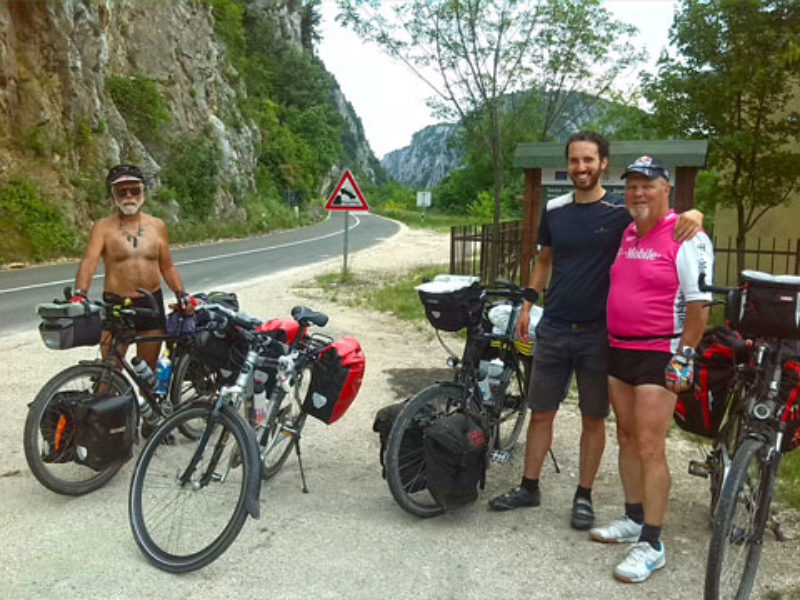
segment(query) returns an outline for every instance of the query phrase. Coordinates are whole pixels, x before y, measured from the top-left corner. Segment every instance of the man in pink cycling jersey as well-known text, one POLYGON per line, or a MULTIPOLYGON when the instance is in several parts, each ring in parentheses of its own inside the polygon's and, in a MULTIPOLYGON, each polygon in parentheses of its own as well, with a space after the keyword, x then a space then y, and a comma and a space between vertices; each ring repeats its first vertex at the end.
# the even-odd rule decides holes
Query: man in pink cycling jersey
POLYGON ((607 322, 610 346, 609 365, 609 392, 617 423, 620 476, 625 496, 625 516, 607 526, 590 530, 591 539, 602 542, 632 542, 625 558, 614 570, 614 577, 625 582, 642 582, 665 564, 664 546, 660 538, 671 481, 664 448, 678 392, 689 387, 693 378, 694 349, 701 339, 707 321, 711 296, 698 289, 698 277, 701 272, 713 274, 713 251, 711 241, 703 231, 688 241, 677 242, 672 235, 678 215, 669 208, 670 183, 668 170, 660 160, 644 155, 628 166, 623 176, 626 180, 626 205, 634 221, 625 231, 612 269, 607 308, 607 322))

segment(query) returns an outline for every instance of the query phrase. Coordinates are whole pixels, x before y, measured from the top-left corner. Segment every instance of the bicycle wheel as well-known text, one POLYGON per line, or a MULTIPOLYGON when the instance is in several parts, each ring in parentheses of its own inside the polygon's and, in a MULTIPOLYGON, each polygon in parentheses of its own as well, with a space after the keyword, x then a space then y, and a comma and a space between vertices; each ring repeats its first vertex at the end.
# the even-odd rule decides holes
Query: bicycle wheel
POLYGON ((211 404, 203 403, 189 406, 171 416, 151 434, 137 462, 129 493, 129 517, 133 535, 139 548, 150 561, 162 570, 178 573, 199 569, 219 557, 232 543, 241 529, 247 516, 246 499, 248 478, 257 465, 251 463, 253 453, 248 453, 247 444, 252 443, 247 434, 249 426, 234 410, 227 406, 220 412, 216 423, 210 425, 211 404), (199 442, 177 438, 173 444, 162 443, 169 435, 190 421, 207 423, 211 427, 207 444, 197 463, 191 466, 199 442), (188 483, 182 484, 181 477, 187 469, 191 469, 188 483))
POLYGON ((710 500, 709 513, 710 525, 713 527, 720 495, 725 478, 730 471, 734 456, 738 447, 743 429, 744 409, 744 402, 741 388, 731 392, 730 398, 730 409, 719 438, 716 442, 709 455, 709 464, 710 470, 709 474, 710 500))
POLYGON ((491 449, 510 453, 518 440, 523 428, 527 411, 527 394, 529 375, 526 370, 526 364, 520 364, 518 368, 513 365, 507 365, 504 370, 503 381, 508 381, 499 409, 498 423, 493 427, 492 435, 493 441, 491 449))
POLYGON ((422 442, 424 429, 440 417, 453 413, 459 407, 463 394, 463 388, 451 385, 439 384, 424 389, 408 401, 396 418, 389 433, 384 459, 388 486, 396 502, 406 511, 416 516, 426 518, 441 514, 443 510, 427 490, 425 467, 422 442))
POLYGON ((80 364, 68 368, 57 374, 45 384, 29 407, 24 429, 24 448, 26 460, 33 474, 42 485, 54 492, 65 495, 79 496, 100 488, 116 474, 122 465, 114 465, 98 472, 87 466, 75 462, 74 425, 69 421, 72 413, 66 406, 75 403, 91 403, 98 395, 120 395, 130 389, 130 382, 112 367, 100 364, 80 364))
POLYGON ((762 441, 750 438, 743 441, 737 451, 729 473, 725 479, 721 492, 710 543, 706 570, 705 600, 733 599, 748 599, 752 589, 762 549, 762 540, 770 505, 776 470, 775 461, 766 459, 768 448, 762 441))
MULTIPOLYGON (((216 402, 223 378, 220 370, 201 361, 190 353, 186 353, 181 356, 175 365, 170 389, 170 397, 174 410, 195 402, 216 402)), ((204 421, 184 422, 180 428, 180 432, 186 437, 194 440, 198 439, 205 425, 204 421)))
POLYGON ((262 477, 265 481, 277 474, 285 462, 298 440, 306 419, 306 414, 302 409, 302 402, 307 392, 311 377, 310 367, 298 373, 294 388, 288 393, 279 388, 274 391, 269 402, 266 423, 264 429, 256 432, 262 464, 262 477))

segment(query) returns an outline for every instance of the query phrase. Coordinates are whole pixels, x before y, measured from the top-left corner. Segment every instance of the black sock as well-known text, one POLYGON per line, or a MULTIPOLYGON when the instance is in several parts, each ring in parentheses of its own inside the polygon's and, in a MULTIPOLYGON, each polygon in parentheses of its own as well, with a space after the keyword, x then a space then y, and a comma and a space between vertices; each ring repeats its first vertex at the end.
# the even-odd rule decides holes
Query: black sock
POLYGON ((643 524, 644 520, 643 504, 641 502, 637 503, 629 503, 625 502, 625 515, 633 521, 640 525, 643 524))
POLYGON ((660 526, 656 526, 645 523, 643 525, 641 534, 639 540, 640 542, 645 541, 649 543, 654 550, 661 550, 660 536, 662 527, 660 526))
POLYGON ((534 493, 538 491, 539 487, 539 479, 530 479, 523 476, 521 484, 521 487, 530 493, 534 493))
POLYGON ((575 494, 575 498, 583 498, 591 503, 591 495, 592 489, 583 487, 578 484, 575 494))

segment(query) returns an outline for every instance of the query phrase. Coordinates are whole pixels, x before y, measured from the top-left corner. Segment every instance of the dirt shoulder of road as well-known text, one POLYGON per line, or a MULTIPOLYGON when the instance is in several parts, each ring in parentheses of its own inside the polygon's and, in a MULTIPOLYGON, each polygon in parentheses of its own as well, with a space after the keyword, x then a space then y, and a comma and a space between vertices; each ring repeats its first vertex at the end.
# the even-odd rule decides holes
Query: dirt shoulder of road
MULTIPOLYGON (((408 324, 383 313, 337 305, 312 283, 314 275, 341 269, 341 258, 233 286, 244 310, 261 317, 288 316, 293 305, 306 304, 331 316, 325 332, 334 337, 352 335, 361 342, 368 362, 362 390, 347 414, 331 427, 311 420, 303 434, 303 458, 310 494, 303 494, 295 457, 261 490, 262 518, 248 521, 238 539, 220 559, 198 572, 176 577, 152 568, 138 551, 128 527, 127 496, 133 460, 106 487, 81 498, 66 498, 48 492, 31 476, 24 459, 21 436, 28 404, 46 379, 81 358, 93 358, 93 348, 56 352, 45 349, 34 330, 0 339, 0 396, 4 418, 0 420, 0 527, 5 543, 0 575, 0 598, 186 598, 313 598, 538 599, 633 598, 700 599, 709 532, 707 525, 708 482, 687 474, 687 461, 699 455, 694 446, 676 433, 669 438, 669 457, 674 482, 664 535, 668 565, 643 585, 623 585, 611 578, 612 569, 624 554, 624 547, 597 544, 569 527, 569 510, 577 479, 577 450, 580 420, 574 398, 569 398, 556 420, 553 447, 561 472, 547 462, 542 477, 542 506, 503 513, 488 512, 486 500, 518 483, 521 472, 523 447, 520 442, 510 463, 490 466, 486 486, 475 505, 425 521, 407 514, 395 504, 379 472, 377 435, 370 430, 375 412, 442 377, 445 357, 430 328, 408 324)), ((360 277, 448 262, 449 241, 446 235, 402 228, 400 233, 379 246, 351 255, 348 268, 360 277)), ((800 532, 794 512, 779 513, 789 540, 779 543, 767 534, 755 598, 797 598, 800 532)), ((600 522, 621 514, 622 497, 616 470, 616 448, 613 421, 608 425, 608 443, 594 492, 595 506, 600 522)))

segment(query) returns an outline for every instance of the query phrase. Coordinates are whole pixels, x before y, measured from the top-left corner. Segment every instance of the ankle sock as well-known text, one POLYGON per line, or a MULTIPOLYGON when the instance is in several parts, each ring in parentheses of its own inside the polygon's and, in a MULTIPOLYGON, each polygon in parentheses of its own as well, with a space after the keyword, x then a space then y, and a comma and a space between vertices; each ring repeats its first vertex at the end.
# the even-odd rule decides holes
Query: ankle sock
POLYGON ((644 522, 644 518, 643 505, 641 502, 637 503, 629 503, 625 502, 625 515, 630 519, 636 523, 642 525, 644 522))
POLYGON ((539 479, 529 479, 523 476, 521 484, 521 487, 530 493, 536 493, 539 488, 539 479))
POLYGON ((579 485, 576 490, 574 498, 583 498, 590 502, 592 501, 591 497, 592 489, 583 487, 579 485))
POLYGON ((645 541, 649 543, 654 550, 661 550, 660 534, 662 527, 651 525, 644 523, 642 529, 639 541, 645 541))

